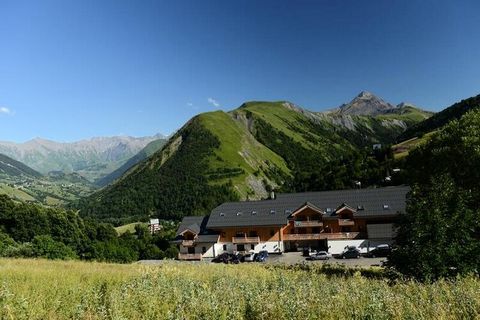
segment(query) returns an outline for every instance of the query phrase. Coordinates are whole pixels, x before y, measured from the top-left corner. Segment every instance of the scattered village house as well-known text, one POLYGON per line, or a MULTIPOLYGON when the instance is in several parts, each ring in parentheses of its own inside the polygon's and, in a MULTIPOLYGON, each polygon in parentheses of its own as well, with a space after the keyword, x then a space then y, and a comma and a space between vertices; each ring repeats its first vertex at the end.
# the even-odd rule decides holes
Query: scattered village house
POLYGON ((152 235, 153 234, 157 232, 160 231, 161 227, 159 220, 160 219, 150 219, 149 225, 149 229, 152 235))
POLYGON ((177 232, 176 242, 179 246, 179 260, 198 260, 202 258, 212 258, 224 252, 230 253, 267 250, 270 254, 299 250, 308 247, 326 250, 333 254, 341 253, 346 245, 354 245, 364 252, 377 245, 392 242, 394 235, 394 224, 399 215, 405 212, 406 195, 410 189, 406 186, 379 188, 285 194, 279 194, 276 198, 268 200, 235 202, 224 203, 216 208, 206 217, 190 216, 184 218, 177 232))

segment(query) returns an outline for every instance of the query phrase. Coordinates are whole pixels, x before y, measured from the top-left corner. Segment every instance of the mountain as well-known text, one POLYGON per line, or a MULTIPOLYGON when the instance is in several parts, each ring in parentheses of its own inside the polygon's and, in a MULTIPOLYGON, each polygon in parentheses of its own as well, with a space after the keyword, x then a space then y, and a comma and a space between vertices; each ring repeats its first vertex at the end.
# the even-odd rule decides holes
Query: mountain
MULTIPOLYGON (((388 108, 397 112, 384 112, 376 116, 341 114, 333 112, 311 112, 289 102, 266 102, 254 101, 249 102, 230 112, 216 111, 197 115, 188 122, 159 150, 127 172, 113 183, 77 204, 83 216, 91 216, 115 223, 121 223, 151 216, 167 218, 177 218, 192 214, 203 214, 222 202, 240 199, 257 199, 267 197, 271 189, 292 191, 344 188, 351 187, 354 179, 362 181, 365 185, 380 183, 385 175, 382 160, 371 159, 372 144, 389 144, 411 124, 417 122, 418 114, 426 118, 431 114, 410 106, 388 108)), ((373 107, 365 104, 365 112, 370 114, 373 107)))
POLYGON ((42 177, 40 173, 36 171, 22 163, 0 153, 0 176, 18 177, 25 176, 23 177, 37 178, 42 177))
POLYGON ((396 108, 391 103, 386 102, 382 99, 367 91, 363 91, 358 95, 350 102, 342 105, 337 109, 333 111, 343 115, 366 115, 373 116, 385 113, 396 108))
POLYGON ((480 108, 480 95, 476 96, 462 100, 437 113, 431 117, 417 124, 410 127, 403 133, 398 137, 398 141, 402 141, 410 139, 421 136, 434 131, 442 127, 452 120, 456 119, 460 119, 463 115, 469 111, 474 110, 480 108))
POLYGON ((122 166, 126 161, 138 153, 149 143, 155 140, 165 138, 162 136, 158 136, 137 138, 125 136, 111 137, 100 137, 69 143, 64 143, 38 138, 22 143, 4 142, 0 141, 0 153, 4 154, 18 161, 22 162, 43 174, 46 174, 51 171, 62 171, 68 173, 75 172, 81 175, 90 181, 94 181, 108 174, 122 166))
POLYGON ((107 175, 95 181, 95 184, 98 186, 103 187, 111 183, 122 176, 126 172, 133 167, 138 163, 144 160, 150 156, 157 151, 161 149, 164 144, 166 143, 166 139, 159 139, 150 142, 139 152, 134 156, 126 161, 123 165, 114 171, 107 175))

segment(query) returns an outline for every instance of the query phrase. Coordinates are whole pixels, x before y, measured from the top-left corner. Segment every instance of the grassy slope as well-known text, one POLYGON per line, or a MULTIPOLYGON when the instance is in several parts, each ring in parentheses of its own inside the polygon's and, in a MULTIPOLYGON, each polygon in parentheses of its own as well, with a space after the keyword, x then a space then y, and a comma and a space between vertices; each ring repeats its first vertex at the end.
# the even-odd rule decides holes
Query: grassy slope
MULTIPOLYGON (((199 118, 202 124, 220 140, 220 147, 215 150, 215 154, 209 158, 209 165, 212 172, 220 168, 241 168, 245 173, 227 179, 231 179, 241 197, 245 198, 247 194, 251 192, 245 181, 248 176, 252 176, 257 170, 261 172, 257 178, 259 179, 268 178, 262 173, 262 169, 266 167, 268 162, 270 166, 274 166, 286 173, 290 172, 282 158, 261 144, 256 141, 241 123, 232 119, 231 115, 221 111, 202 114, 199 118)), ((215 181, 209 181, 212 183, 224 183, 225 179, 219 179, 215 181)))
POLYGON ((299 268, 288 270, 256 264, 226 265, 180 263, 166 262, 160 266, 122 265, 95 263, 34 260, 0 259, 0 317, 8 319, 268 319, 476 319, 480 317, 480 280, 476 277, 462 278, 452 281, 440 281, 433 284, 422 284, 415 282, 399 282, 391 284, 386 280, 367 279, 358 274, 349 277, 327 276, 317 270, 305 271, 299 268))
POLYGON ((428 142, 434 134, 438 132, 438 130, 434 130, 436 131, 430 132, 428 133, 419 138, 414 137, 416 138, 409 139, 394 145, 392 147, 393 152, 396 159, 401 159, 407 156, 411 150, 412 150, 428 142))

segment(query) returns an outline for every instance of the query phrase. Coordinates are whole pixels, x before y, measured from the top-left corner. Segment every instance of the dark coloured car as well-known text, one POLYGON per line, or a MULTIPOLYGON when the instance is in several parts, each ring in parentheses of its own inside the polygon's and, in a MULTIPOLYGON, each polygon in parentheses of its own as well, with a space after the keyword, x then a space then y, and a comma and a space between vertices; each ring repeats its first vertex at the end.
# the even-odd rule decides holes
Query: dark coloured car
POLYGON ((213 259, 212 262, 217 263, 223 263, 227 264, 228 263, 230 259, 230 255, 228 253, 224 252, 213 259))
POLYGON ((364 255, 367 257, 373 257, 371 258, 380 257, 387 257, 390 255, 391 251, 391 247, 387 244, 382 244, 384 245, 379 245, 375 248, 371 250, 367 253, 364 255))
POLYGON ((346 259, 360 258, 360 251, 355 247, 347 247, 339 256, 339 258, 346 259))
POLYGON ((268 257, 268 252, 266 251, 260 251, 259 253, 255 255, 254 261, 257 262, 265 262, 268 257))

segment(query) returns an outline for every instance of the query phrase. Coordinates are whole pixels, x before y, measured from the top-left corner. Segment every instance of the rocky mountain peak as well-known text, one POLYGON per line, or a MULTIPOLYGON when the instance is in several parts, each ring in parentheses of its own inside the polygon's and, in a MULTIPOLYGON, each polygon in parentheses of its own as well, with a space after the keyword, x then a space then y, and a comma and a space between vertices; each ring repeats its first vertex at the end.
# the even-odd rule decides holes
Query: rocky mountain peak
POLYGON ((345 115, 368 115, 373 116, 384 113, 396 108, 395 106, 374 95, 373 93, 367 91, 363 91, 355 97, 350 103, 344 104, 337 109, 340 114, 345 115))

